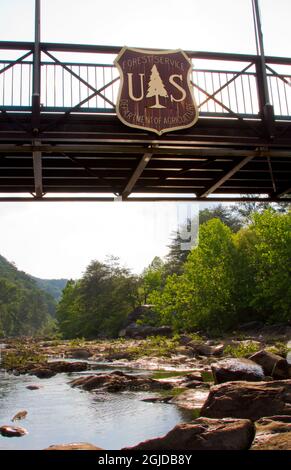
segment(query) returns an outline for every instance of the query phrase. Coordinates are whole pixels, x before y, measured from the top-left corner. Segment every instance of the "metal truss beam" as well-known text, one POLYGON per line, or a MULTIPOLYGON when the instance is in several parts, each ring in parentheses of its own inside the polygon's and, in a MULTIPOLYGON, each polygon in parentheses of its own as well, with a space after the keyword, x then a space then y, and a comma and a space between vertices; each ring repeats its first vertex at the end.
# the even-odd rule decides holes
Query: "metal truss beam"
MULTIPOLYGON (((281 201, 282 199, 282 198, 290 193, 291 193, 291 187, 286 188, 285 190, 278 193, 276 193, 276 197, 280 198, 281 201)), ((291 204, 291 197, 289 200, 291 204)))
POLYGON ((228 171, 220 178, 205 191, 204 190, 202 194, 198 195, 203 198, 208 196, 221 186, 228 180, 238 171, 249 162, 254 157, 250 156, 243 158, 241 161, 228 171))
POLYGON ((145 153, 142 157, 136 168, 131 176, 124 189, 122 193, 122 198, 123 200, 127 199, 146 166, 147 166, 152 157, 153 153, 145 153))
MULTIPOLYGON (((100 154, 104 153, 117 154, 144 154, 147 148, 142 145, 134 145, 110 144, 105 145, 91 144, 76 144, 68 144, 52 145, 44 144, 34 145, 0 144, 0 154, 28 154, 34 151, 39 151, 46 154, 65 153, 69 153, 100 154)), ((155 155, 168 155, 196 157, 200 158, 217 157, 224 157, 228 158, 237 157, 264 157, 279 158, 286 157, 291 158, 291 154, 290 150, 265 149, 266 150, 256 149, 252 150, 244 149, 219 148, 203 147, 194 147, 183 145, 170 145, 170 142, 166 145, 161 144, 153 150, 155 155)))
POLYGON ((33 201, 42 202, 118 202, 160 202, 184 202, 195 203, 223 202, 227 203, 238 202, 259 202, 263 203, 278 202, 286 202, 291 203, 291 198, 265 197, 211 197, 207 198, 195 197, 159 197, 155 196, 147 197, 132 197, 128 198, 124 201, 119 197, 97 197, 91 196, 81 197, 71 196, 73 197, 54 196, 50 197, 50 196, 39 198, 23 196, 0 196, 0 202, 35 202, 33 201))
POLYGON ((39 151, 33 151, 33 165, 34 175, 35 193, 35 197, 38 198, 42 198, 43 194, 42 172, 42 153, 39 151))

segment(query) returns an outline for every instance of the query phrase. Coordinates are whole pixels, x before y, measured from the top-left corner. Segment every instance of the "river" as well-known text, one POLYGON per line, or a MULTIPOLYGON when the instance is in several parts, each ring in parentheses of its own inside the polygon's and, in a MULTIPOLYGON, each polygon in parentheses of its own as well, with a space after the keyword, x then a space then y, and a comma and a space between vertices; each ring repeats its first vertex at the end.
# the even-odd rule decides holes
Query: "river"
MULTIPOLYGON (((25 427, 29 434, 18 438, 9 438, 0 436, 0 450, 11 449, 43 449, 54 444, 77 442, 88 442, 104 449, 117 449, 136 444, 141 441, 165 434, 178 423, 191 420, 190 413, 180 409, 173 405, 160 403, 148 403, 140 400, 157 395, 151 392, 127 392, 117 393, 87 392, 70 386, 68 382, 74 378, 84 374, 105 371, 96 365, 96 370, 82 373, 58 374, 52 378, 40 380, 28 375, 14 376, 0 370, 0 425, 11 425, 11 419, 19 410, 28 410, 27 419, 14 424, 25 427), (32 384, 36 384, 42 387, 38 390, 30 391, 26 387, 32 384)), ((108 373, 112 369, 107 368, 108 373)))

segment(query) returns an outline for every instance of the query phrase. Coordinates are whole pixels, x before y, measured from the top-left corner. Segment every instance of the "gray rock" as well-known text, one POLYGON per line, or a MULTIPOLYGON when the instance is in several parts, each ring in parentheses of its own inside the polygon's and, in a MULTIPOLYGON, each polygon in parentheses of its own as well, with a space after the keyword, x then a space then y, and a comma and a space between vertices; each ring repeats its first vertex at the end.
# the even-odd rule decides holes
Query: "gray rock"
POLYGON ((251 360, 258 364, 263 368, 265 375, 271 376, 275 379, 288 379, 290 376, 289 369, 289 365, 287 360, 278 355, 272 353, 265 350, 261 350, 251 356, 250 359, 251 360))
POLYGON ((262 367, 254 362, 250 360, 241 358, 231 358, 229 359, 225 359, 216 363, 211 365, 211 367, 214 378, 215 383, 218 384, 226 382, 238 380, 255 381, 259 381, 264 379, 264 373, 262 367))

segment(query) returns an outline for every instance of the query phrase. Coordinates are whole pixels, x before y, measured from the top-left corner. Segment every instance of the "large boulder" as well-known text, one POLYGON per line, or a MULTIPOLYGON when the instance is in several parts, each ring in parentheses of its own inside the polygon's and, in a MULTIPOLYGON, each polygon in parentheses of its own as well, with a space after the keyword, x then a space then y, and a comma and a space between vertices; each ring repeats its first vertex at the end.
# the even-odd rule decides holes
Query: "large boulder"
POLYGON ((289 366, 287 360, 276 354, 269 352, 265 350, 261 350, 251 356, 250 359, 251 360, 258 364, 263 368, 265 375, 271 376, 276 379, 287 379, 290 377, 289 366))
POLYGON ((103 449, 89 443, 70 443, 68 444, 64 444, 52 445, 45 449, 44 450, 62 451, 66 450, 67 451, 81 450, 90 451, 103 450, 103 449))
POLYGON ((283 381, 255 382, 240 381, 236 382, 229 382, 211 387, 208 397, 201 410, 201 416, 216 418, 230 417, 250 419, 255 421, 262 417, 274 415, 291 415, 291 380, 283 381))
POLYGON ((141 339, 145 338, 149 336, 171 336, 173 332, 171 327, 167 326, 160 326, 158 327, 152 326, 157 320, 157 314, 153 309, 154 305, 146 305, 137 306, 128 316, 120 332, 119 331, 119 336, 124 337, 134 338, 141 339), (143 322, 145 324, 139 324, 139 322, 143 322))
POLYGON ((254 438, 255 432, 254 426, 249 420, 235 419, 215 419, 199 418, 190 423, 183 423, 176 426, 169 432, 165 436, 152 439, 142 442, 130 448, 122 449, 123 450, 192 450, 245 450, 249 449, 254 438))
POLYGON ((218 384, 231 381, 260 381, 264 379, 264 373, 262 367, 254 362, 250 360, 241 358, 232 358, 223 360, 211 365, 211 367, 214 378, 215 383, 218 384))
POLYGON ((56 361, 48 362, 44 365, 35 366, 28 371, 30 375, 34 375, 40 378, 49 378, 59 373, 64 373, 79 372, 84 371, 88 369, 88 364, 85 362, 76 362, 56 361))
POLYGON ((291 416, 273 416, 266 418, 262 418, 256 422, 256 437, 254 441, 252 446, 252 450, 291 450, 291 416))
POLYGON ((82 377, 74 380, 70 382, 72 387, 80 387, 83 389, 88 391, 101 389, 110 392, 117 392, 125 390, 143 391, 154 390, 168 390, 174 388, 170 383, 164 382, 141 376, 136 376, 117 371, 116 371, 108 374, 102 374, 104 373, 82 377))

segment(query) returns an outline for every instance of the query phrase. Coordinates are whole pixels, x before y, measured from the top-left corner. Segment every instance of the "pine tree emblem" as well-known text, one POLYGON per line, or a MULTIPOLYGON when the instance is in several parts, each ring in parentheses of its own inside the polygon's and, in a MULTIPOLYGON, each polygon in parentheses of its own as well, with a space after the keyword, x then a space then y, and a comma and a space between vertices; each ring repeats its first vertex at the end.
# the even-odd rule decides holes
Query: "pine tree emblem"
POLYGON ((160 104, 159 101, 159 96, 164 97, 168 97, 168 95, 164 85, 157 68, 154 64, 151 70, 151 74, 146 97, 149 98, 155 96, 156 101, 154 105, 150 106, 150 108, 166 108, 166 107, 160 104))

